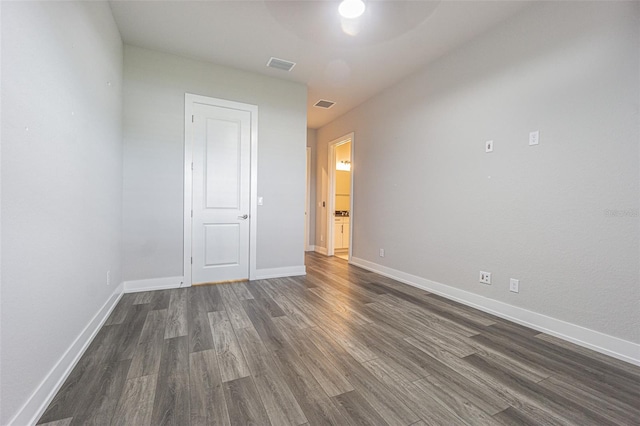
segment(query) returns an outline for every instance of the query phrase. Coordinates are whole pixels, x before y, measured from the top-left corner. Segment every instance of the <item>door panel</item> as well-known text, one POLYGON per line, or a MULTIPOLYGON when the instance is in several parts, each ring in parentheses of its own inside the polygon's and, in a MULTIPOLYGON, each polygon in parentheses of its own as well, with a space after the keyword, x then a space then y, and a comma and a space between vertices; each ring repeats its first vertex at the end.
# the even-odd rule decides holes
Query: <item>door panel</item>
POLYGON ((240 228, 239 224, 205 224, 205 248, 204 267, 224 266, 237 265, 241 263, 239 248, 241 244, 240 239, 240 228))
POLYGON ((193 284, 244 279, 249 278, 249 246, 250 178, 251 112, 230 108, 195 103, 193 122, 193 163, 192 280, 193 284))
POLYGON ((240 203, 241 165, 240 157, 242 142, 241 123, 236 121, 229 121, 218 119, 206 118, 206 160, 205 164, 206 174, 204 182, 206 189, 206 208, 239 208, 240 203))

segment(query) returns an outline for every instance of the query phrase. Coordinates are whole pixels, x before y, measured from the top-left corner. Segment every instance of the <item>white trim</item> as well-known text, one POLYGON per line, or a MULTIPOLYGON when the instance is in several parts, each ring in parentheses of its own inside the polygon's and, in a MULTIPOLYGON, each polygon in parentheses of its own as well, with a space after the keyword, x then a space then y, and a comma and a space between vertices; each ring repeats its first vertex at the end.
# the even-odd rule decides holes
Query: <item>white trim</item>
POLYGON ((316 246, 315 247, 315 252, 319 253, 323 255, 327 255, 327 251, 326 247, 316 246))
POLYGON ((517 323, 554 336, 632 364, 640 366, 640 344, 634 343, 538 313, 443 284, 400 271, 358 258, 351 258, 351 264, 413 286, 425 290, 517 323))
POLYGON ((185 93, 184 140, 184 180, 183 239, 183 261, 184 287, 189 287, 192 283, 191 260, 192 249, 191 245, 192 235, 191 211, 192 207, 192 174, 191 165, 193 158, 191 117, 194 112, 193 104, 197 103, 241 110, 250 112, 251 120, 250 179, 249 258, 249 279, 254 280, 257 273, 256 267, 257 233, 257 209, 258 133, 258 106, 221 99, 187 93, 185 93))
POLYGON ((124 293, 132 293, 148 291, 178 288, 184 286, 184 277, 180 276, 168 277, 148 279, 141 280, 127 281, 124 282, 124 293))
POLYGON ((351 143, 350 162, 351 160, 350 181, 350 198, 349 237, 348 258, 348 262, 352 257, 353 238, 354 222, 354 200, 355 196, 354 187, 354 181, 355 163, 354 159, 355 149, 355 134, 353 131, 350 135, 351 143))
POLYGON ((33 425, 38 421, 77 363, 113 310, 124 293, 122 282, 84 328, 34 391, 25 403, 8 423, 8 425, 33 425))
POLYGON ((297 266, 274 268, 258 269, 256 272, 256 277, 251 279, 264 279, 286 277, 299 276, 306 275, 306 268, 303 264, 302 266, 297 266))
POLYGON ((326 243, 326 255, 330 256, 334 254, 334 228, 335 206, 335 179, 336 157, 335 149, 336 144, 340 142, 340 138, 329 143, 328 148, 328 165, 327 171, 328 177, 327 200, 327 209, 326 213, 327 227, 326 225, 327 234, 325 239, 326 243))
POLYGON ((314 245, 309 245, 305 251, 308 252, 312 252, 316 251, 316 246, 314 245))
POLYGON ((258 169, 258 106, 254 105, 234 103, 236 105, 245 107, 251 114, 251 162, 250 204, 250 255, 249 279, 256 279, 257 271, 257 198, 258 179, 257 177, 258 169))
POLYGON ((311 229, 310 217, 311 209, 311 148, 306 146, 306 189, 305 212, 305 251, 311 251, 310 239, 311 229))
POLYGON ((192 204, 193 180, 193 172, 191 166, 193 159, 192 138, 192 132, 193 126, 188 124, 194 112, 193 103, 195 99, 193 95, 185 93, 184 142, 184 179, 183 188, 184 192, 183 211, 183 274, 186 286, 190 286, 192 282, 191 259, 191 250, 192 222, 191 218, 192 204))

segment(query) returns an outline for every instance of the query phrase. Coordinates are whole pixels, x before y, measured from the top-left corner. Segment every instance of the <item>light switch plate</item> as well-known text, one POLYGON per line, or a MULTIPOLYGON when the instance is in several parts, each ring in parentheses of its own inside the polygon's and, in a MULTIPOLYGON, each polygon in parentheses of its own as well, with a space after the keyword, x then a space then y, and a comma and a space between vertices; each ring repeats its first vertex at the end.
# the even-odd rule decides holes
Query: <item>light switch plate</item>
POLYGON ((494 144, 493 140, 490 140, 485 142, 485 152, 492 152, 493 150, 494 144))

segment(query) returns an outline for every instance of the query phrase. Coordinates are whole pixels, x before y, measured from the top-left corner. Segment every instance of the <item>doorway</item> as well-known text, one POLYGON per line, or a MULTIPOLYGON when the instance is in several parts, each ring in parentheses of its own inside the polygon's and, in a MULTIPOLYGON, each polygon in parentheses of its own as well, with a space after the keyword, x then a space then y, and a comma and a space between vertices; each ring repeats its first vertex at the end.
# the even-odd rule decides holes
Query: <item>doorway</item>
POLYGON ((327 219, 327 255, 340 257, 346 260, 351 260, 352 250, 353 208, 353 170, 354 132, 329 142, 328 149, 328 174, 329 180, 327 219))
POLYGON ((185 281, 186 285, 252 279, 256 271, 255 250, 256 205, 254 201, 257 184, 256 176, 257 164, 257 106, 190 94, 185 94, 185 144, 184 263, 185 281))

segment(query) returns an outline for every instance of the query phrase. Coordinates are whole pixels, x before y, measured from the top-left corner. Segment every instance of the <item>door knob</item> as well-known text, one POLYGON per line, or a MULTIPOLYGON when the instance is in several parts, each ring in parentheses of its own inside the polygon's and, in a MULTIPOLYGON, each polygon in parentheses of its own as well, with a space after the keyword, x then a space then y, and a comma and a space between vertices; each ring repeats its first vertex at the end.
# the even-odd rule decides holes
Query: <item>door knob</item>
POLYGON ((241 216, 238 216, 238 219, 246 220, 249 217, 248 214, 245 214, 241 216))

